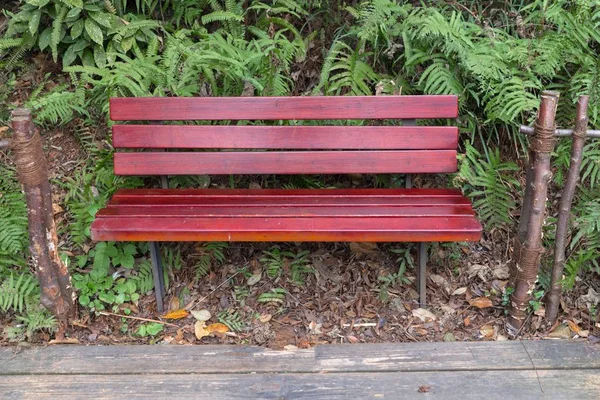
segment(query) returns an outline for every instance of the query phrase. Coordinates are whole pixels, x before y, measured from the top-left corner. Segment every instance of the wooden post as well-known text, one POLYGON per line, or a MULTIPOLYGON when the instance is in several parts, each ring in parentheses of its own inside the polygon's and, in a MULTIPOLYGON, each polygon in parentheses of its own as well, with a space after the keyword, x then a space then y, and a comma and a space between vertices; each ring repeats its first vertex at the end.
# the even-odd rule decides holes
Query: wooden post
POLYGON ((59 257, 57 249, 57 237, 53 217, 51 190, 48 178, 48 170, 40 136, 35 130, 30 111, 26 109, 17 109, 12 112, 12 125, 14 133, 11 144, 19 178, 24 190, 27 206, 31 256, 41 290, 41 303, 56 316, 60 323, 59 335, 63 334, 67 318, 74 307, 69 273, 66 267, 59 257))
POLYGON ((555 142, 554 134, 555 126, 555 118, 559 95, 557 92, 546 91, 542 93, 540 107, 535 125, 535 133, 530 142, 530 148, 534 155, 533 160, 530 161, 531 169, 528 173, 528 178, 525 194, 529 188, 530 194, 529 204, 525 203, 530 208, 522 213, 521 218, 527 220, 519 225, 528 227, 524 233, 518 232, 524 237, 523 241, 517 236, 513 257, 516 261, 511 275, 514 279, 514 291, 511 296, 511 302, 509 310, 508 331, 515 336, 520 330, 527 315, 527 310, 538 272, 540 260, 543 249, 541 245, 543 224, 545 216, 548 186, 552 176, 550 161, 555 142))
POLYGON ((576 125, 573 133, 571 153, 571 161, 565 184, 562 193, 557 223, 553 269, 550 290, 548 294, 546 308, 546 318, 550 324, 554 323, 557 317, 562 289, 561 283, 565 262, 565 252, 567 235, 569 228, 569 222, 571 206, 579 178, 588 121, 587 112, 589 96, 580 96, 578 101, 576 115, 576 125))

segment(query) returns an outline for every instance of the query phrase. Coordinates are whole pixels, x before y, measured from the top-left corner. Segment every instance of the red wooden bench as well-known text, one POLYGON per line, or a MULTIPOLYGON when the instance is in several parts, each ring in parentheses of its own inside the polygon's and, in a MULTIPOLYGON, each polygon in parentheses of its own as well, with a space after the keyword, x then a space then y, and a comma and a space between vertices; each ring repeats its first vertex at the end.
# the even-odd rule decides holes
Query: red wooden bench
MULTIPOLYGON (((372 97, 112 98, 110 105, 111 119, 115 121, 278 120, 405 119, 404 126, 176 125, 121 124, 113 126, 113 145, 120 150, 113 155, 116 175, 248 174, 449 173, 456 172, 458 129, 451 126, 415 126, 414 119, 457 118, 457 96, 379 96, 372 97), (222 153, 216 149, 236 149, 222 153)), ((480 239, 482 228, 474 214, 470 201, 455 189, 413 189, 407 175, 407 189, 309 189, 303 190, 271 189, 141 189, 119 190, 106 207, 98 212, 91 228, 93 241, 150 241, 158 309, 162 310, 164 284, 157 241, 311 241, 418 242, 418 288, 421 304, 425 304, 425 286, 426 242, 475 241, 480 239)))

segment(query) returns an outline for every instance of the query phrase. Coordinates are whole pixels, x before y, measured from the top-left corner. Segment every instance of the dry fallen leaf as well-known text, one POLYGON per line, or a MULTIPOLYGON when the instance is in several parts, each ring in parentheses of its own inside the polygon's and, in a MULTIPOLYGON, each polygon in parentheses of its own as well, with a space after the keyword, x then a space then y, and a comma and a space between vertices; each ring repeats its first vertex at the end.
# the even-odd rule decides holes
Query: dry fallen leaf
POLYGON ((489 267, 485 265, 477 264, 473 264, 468 268, 467 273, 469 277, 470 278, 472 278, 476 275, 484 282, 488 281, 486 276, 488 271, 489 271, 489 267))
POLYGON ((435 274, 430 274, 430 278, 438 287, 443 288, 449 295, 451 292, 451 288, 449 283, 443 276, 435 274))
POLYGON ((286 350, 291 351, 298 350, 298 347, 294 345, 289 345, 289 344, 283 347, 286 350))
POLYGON ((430 390, 430 386, 424 385, 423 385, 419 387, 418 392, 421 393, 428 393, 430 390))
POLYGON ((205 337, 210 335, 210 332, 206 330, 206 326, 204 321, 197 321, 194 326, 194 332, 197 339, 200 340, 205 337))
POLYGON ((79 340, 76 338, 67 338, 65 339, 54 339, 49 341, 48 343, 49 345, 60 344, 80 344, 79 340))
POLYGON ((452 294, 453 295, 461 295, 467 292, 467 287, 459 287, 461 288, 457 288, 452 294))
POLYGON ((194 318, 198 321, 208 321, 211 317, 212 316, 209 310, 205 309, 201 310, 191 310, 190 312, 194 318))
POLYGON ((168 319, 179 319, 187 317, 190 313, 184 309, 179 309, 167 313, 161 316, 161 318, 168 319))
POLYGON ((347 339, 349 343, 354 344, 359 342, 359 339, 356 337, 352 335, 347 335, 346 338, 347 339))
POLYGON ((214 323, 207 326, 206 329, 209 333, 225 333, 229 332, 229 328, 225 324, 221 323, 214 323))
POLYGON ((469 300, 469 304, 480 309, 492 307, 493 305, 492 300, 486 297, 479 297, 471 300, 469 300))
POLYGON ((570 339, 571 337, 571 331, 569 327, 566 325, 562 324, 560 325, 559 325, 551 332, 546 336, 547 338, 556 339, 570 339))
POLYGON ((471 322, 471 321, 470 317, 465 317, 463 321, 463 322, 465 326, 466 327, 470 326, 471 322))
POLYGON ((272 318, 272 315, 267 313, 260 315, 259 320, 261 323, 265 323, 269 322, 272 318))
POLYGON ((581 328, 575 323, 571 321, 567 320, 567 323, 569 327, 573 333, 578 334, 581 332, 581 328))
POLYGON ((425 322, 429 319, 430 320, 435 320, 436 316, 431 312, 427 310, 422 308, 419 308, 412 311, 412 315, 418 318, 422 321, 425 322))
POLYGON ((493 273, 494 276, 498 279, 502 280, 509 279, 510 274, 508 264, 505 264, 498 267, 494 268, 493 273))
POLYGON ((358 255, 367 254, 371 254, 375 253, 378 249, 377 244, 373 242, 351 242, 349 245, 351 251, 358 255))
POLYGON ((493 336, 495 332, 494 327, 490 325, 485 325, 479 329, 482 336, 489 339, 489 338, 493 337, 493 336))
POLYGON ((257 272, 259 273, 254 274, 248 278, 247 283, 248 286, 252 286, 259 282, 260 281, 262 277, 262 273, 261 272, 257 272))
POLYGON ((581 306, 585 304, 588 309, 600 303, 600 293, 597 293, 593 288, 589 288, 588 293, 585 295, 580 296, 578 300, 577 299, 577 303, 581 306))
POLYGON ((316 323, 315 321, 311 321, 308 326, 309 334, 320 334, 322 333, 321 329, 322 325, 321 323, 316 323))
POLYGON ((545 317, 545 308, 543 307, 541 307, 534 311, 534 315, 539 316, 543 318, 545 317))
POLYGON ((62 212, 64 211, 62 207, 59 205, 53 202, 52 207, 53 214, 57 214, 62 212))

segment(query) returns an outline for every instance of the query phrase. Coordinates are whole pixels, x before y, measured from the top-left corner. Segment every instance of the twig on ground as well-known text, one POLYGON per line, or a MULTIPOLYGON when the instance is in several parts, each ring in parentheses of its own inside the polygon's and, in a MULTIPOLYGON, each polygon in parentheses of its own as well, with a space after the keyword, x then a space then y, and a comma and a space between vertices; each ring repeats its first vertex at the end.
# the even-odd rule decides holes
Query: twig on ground
POLYGON ((141 321, 159 323, 165 325, 172 326, 177 328, 181 328, 182 327, 176 324, 170 323, 164 321, 146 318, 131 316, 102 311, 98 313, 101 315, 119 317, 141 321))

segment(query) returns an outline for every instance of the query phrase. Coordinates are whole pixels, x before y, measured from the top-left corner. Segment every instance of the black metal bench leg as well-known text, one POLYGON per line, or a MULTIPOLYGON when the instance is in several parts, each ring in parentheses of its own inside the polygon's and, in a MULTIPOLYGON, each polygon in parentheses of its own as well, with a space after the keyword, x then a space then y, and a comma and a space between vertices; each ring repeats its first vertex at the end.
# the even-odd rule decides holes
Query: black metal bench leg
POLYGON ((417 284, 419 296, 419 303, 420 307, 425 307, 427 303, 426 302, 426 274, 427 254, 427 250, 426 243, 420 241, 417 248, 418 254, 418 267, 417 284))
POLYGON ((162 263, 160 255, 160 251, 159 246, 157 242, 149 242, 151 257, 153 275, 154 283, 155 293, 157 304, 157 309, 160 314, 164 311, 164 306, 163 304, 165 287, 164 282, 164 276, 162 263))

